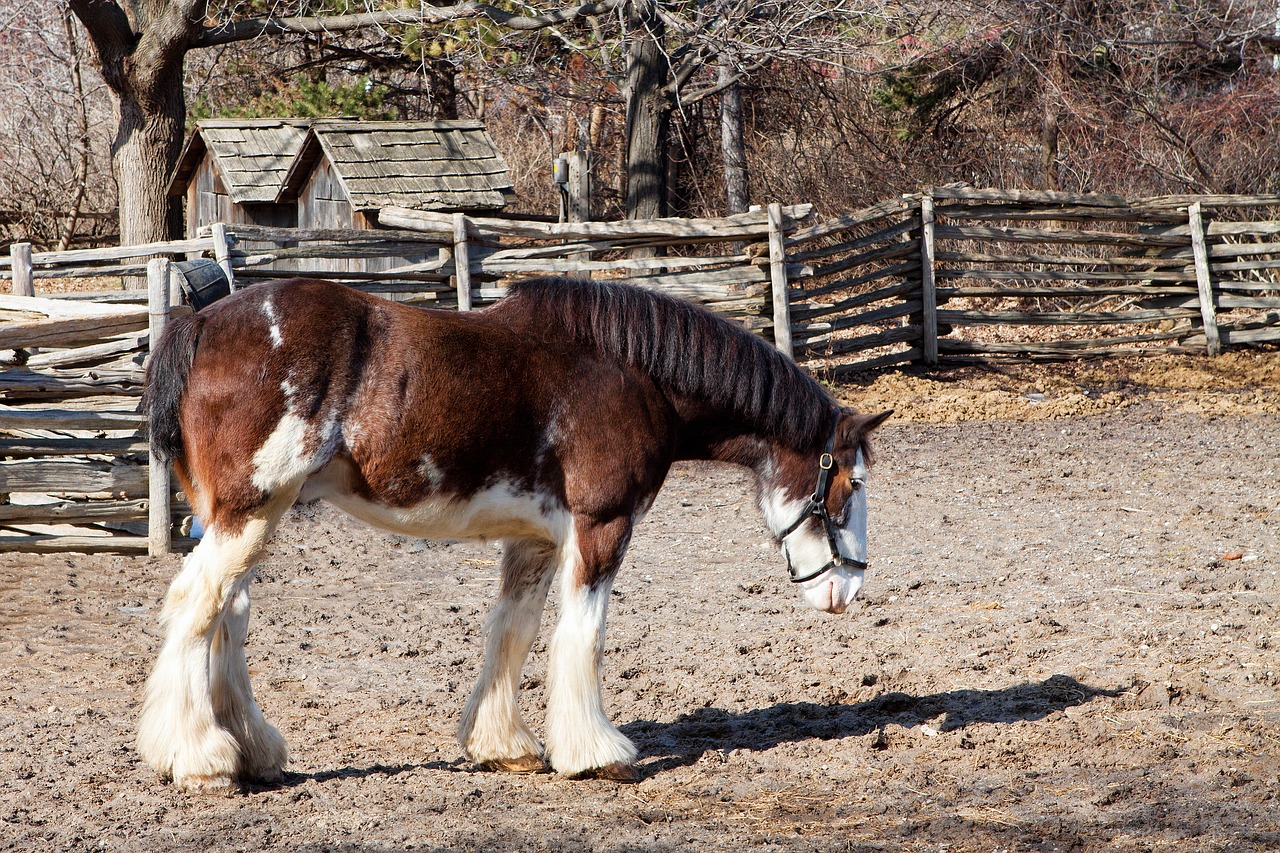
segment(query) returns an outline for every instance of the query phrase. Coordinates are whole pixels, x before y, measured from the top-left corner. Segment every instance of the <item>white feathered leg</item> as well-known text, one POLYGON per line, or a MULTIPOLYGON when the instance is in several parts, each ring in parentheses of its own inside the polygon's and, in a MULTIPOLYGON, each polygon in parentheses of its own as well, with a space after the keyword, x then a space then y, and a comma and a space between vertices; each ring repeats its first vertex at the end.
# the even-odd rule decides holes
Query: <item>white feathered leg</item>
POLYGON ((280 731, 267 722, 253 696, 244 649, 247 636, 250 611, 249 585, 252 578, 251 573, 241 581, 223 613, 220 629, 214 633, 211 646, 211 694, 216 721, 233 735, 240 748, 240 763, 238 775, 261 781, 277 781, 287 760, 287 746, 280 731))
POLYGON ((519 716, 518 699, 520 674, 538 630, 554 568, 554 549, 549 543, 521 540, 504 542, 501 594, 487 621, 487 636, 483 671, 464 709, 458 731, 458 738, 469 758, 478 764, 494 769, 516 772, 529 772, 542 769, 541 745, 519 716))
POLYGON ((292 495, 283 495, 246 521, 242 529, 231 535, 211 525, 170 586, 161 617, 167 636, 146 686, 137 739, 138 753, 158 772, 183 788, 226 787, 237 777, 278 774, 286 756, 282 737, 262 719, 251 693, 243 651, 248 619, 247 579, 277 521, 292 502, 292 495))
POLYGON ((613 778, 632 779, 637 752, 633 744, 613 726, 604 711, 600 683, 600 668, 608 603, 613 577, 612 570, 591 585, 582 583, 581 558, 571 544, 561 569, 560 619, 552 641, 548 672, 547 753, 552 766, 557 772, 573 775, 594 771, 613 778))

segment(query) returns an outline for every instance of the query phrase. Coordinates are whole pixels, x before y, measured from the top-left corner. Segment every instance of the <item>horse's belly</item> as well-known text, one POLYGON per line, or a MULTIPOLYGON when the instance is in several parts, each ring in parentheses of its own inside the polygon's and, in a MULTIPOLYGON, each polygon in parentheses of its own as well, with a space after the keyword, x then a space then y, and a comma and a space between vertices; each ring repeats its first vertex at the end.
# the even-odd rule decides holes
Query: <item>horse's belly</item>
POLYGON ((432 539, 468 539, 541 538, 560 543, 566 539, 572 521, 568 513, 552 496, 521 490, 506 482, 499 482, 468 497, 440 494, 428 496, 418 503, 401 507, 390 506, 364 498, 347 489, 340 478, 325 478, 323 474, 307 484, 300 499, 306 501, 320 499, 375 527, 403 535, 432 539))

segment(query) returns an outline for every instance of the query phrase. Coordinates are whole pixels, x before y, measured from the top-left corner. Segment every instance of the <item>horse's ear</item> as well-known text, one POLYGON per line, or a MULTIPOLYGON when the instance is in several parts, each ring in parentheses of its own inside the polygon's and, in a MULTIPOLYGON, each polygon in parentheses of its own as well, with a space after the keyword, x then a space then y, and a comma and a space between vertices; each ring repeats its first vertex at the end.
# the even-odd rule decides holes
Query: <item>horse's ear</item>
POLYGON ((881 425, 893 414, 894 410, 890 409, 873 415, 850 413, 842 424, 845 438, 848 443, 861 440, 881 425))

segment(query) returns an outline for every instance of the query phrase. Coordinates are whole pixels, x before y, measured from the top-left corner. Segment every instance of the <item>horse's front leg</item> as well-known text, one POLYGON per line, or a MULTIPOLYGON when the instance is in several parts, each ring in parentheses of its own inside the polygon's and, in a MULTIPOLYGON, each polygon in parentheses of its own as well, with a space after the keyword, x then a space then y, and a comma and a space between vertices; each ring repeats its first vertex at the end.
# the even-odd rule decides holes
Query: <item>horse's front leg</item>
POLYGON ((637 753, 633 744, 612 725, 604 711, 600 685, 600 670, 608 603, 614 577, 630 538, 632 523, 629 517, 603 523, 575 518, 576 537, 562 548, 560 618, 551 645, 548 671, 547 754, 554 770, 571 775, 592 775, 632 782, 638 777, 634 765, 637 753))
POLYGON ((458 731, 459 740, 469 758, 487 769, 521 772, 539 771, 544 768, 540 743, 520 718, 518 700, 520 673, 537 633, 551 579, 554 574, 556 550, 552 544, 536 540, 511 540, 504 543, 501 590, 498 600, 489 618, 483 671, 471 696, 464 709, 458 731))

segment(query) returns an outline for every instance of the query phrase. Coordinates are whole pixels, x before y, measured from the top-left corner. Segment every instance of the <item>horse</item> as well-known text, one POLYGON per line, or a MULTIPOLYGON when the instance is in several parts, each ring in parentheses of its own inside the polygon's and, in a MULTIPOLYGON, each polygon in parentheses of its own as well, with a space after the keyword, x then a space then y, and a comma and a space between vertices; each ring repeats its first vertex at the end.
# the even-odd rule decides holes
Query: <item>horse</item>
POLYGON ((439 539, 501 540, 500 590, 488 620, 482 672, 466 704, 457 735, 465 754, 478 768, 635 781, 637 748, 608 720, 599 681, 609 591, 637 522, 649 510, 674 461, 719 460, 749 467, 758 476, 760 508, 802 596, 813 608, 841 614, 860 593, 866 566, 867 481, 871 434, 892 412, 866 415, 843 409, 821 385, 759 337, 701 307, 633 285, 542 277, 513 284, 504 298, 483 310, 464 312, 406 306, 333 283, 302 279, 256 285, 167 324, 150 357, 144 402, 155 454, 170 462, 205 532, 171 583, 160 615, 166 636, 147 682, 138 725, 137 751, 164 779, 195 790, 281 779, 288 752, 281 731, 266 721, 252 691, 245 657, 251 573, 283 515, 296 503, 321 499, 372 525, 398 534, 439 539), (561 614, 550 645, 544 747, 520 717, 517 692, 553 576, 559 574, 561 614))

